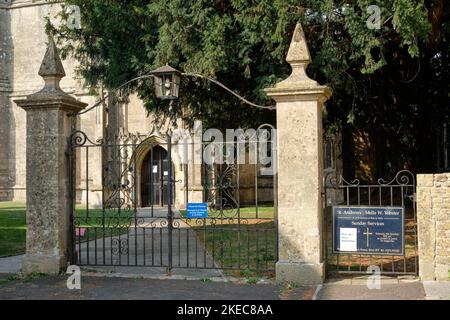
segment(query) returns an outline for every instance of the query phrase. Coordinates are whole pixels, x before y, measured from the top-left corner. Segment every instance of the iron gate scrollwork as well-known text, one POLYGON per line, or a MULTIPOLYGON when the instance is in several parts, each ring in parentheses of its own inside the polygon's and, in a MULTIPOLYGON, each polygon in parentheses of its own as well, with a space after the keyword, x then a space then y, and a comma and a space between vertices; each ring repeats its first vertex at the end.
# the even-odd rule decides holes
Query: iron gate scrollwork
POLYGON ((381 274, 391 275, 400 274, 407 274, 414 275, 418 274, 417 231, 416 200, 416 186, 414 174, 407 170, 400 170, 392 180, 379 179, 375 184, 362 183, 357 179, 350 181, 345 180, 341 175, 332 172, 324 176, 324 206, 325 210, 324 233, 324 253, 328 274, 339 273, 343 274, 366 273, 370 265, 379 267, 381 274), (348 206, 359 206, 400 207, 404 208, 405 216, 404 222, 405 250, 404 256, 368 255, 357 253, 353 254, 345 253, 333 253, 332 242, 333 233, 331 208, 335 205, 348 206))
MULTIPOLYGON (((231 163, 215 164, 201 164, 197 170, 201 177, 201 189, 194 185, 189 172, 197 167, 189 163, 182 165, 173 163, 173 145, 192 148, 193 142, 173 141, 170 135, 155 137, 154 131, 149 135, 131 134, 117 136, 113 141, 91 140, 85 132, 77 130, 73 132, 69 142, 69 168, 71 172, 72 224, 72 264, 98 266, 134 266, 163 267, 170 271, 174 268, 220 269, 231 270, 248 270, 273 273, 277 256, 276 191, 276 174, 269 176, 261 176, 259 164, 245 165, 231 163), (207 202, 209 207, 207 218, 188 218, 185 207, 188 202, 207 202), (156 202, 154 197, 148 197, 144 200, 145 192, 153 192, 152 185, 158 185, 168 197, 168 201, 156 202), (163 149, 163 160, 169 165, 159 165, 152 156, 156 146, 163 149), (143 189, 143 174, 152 173, 159 171, 149 178, 151 182, 143 189), (147 160, 146 170, 142 170, 144 155, 147 160), (160 183, 153 183, 152 179, 162 179, 160 183)), ((201 142, 201 150, 204 151, 206 143, 201 142)))

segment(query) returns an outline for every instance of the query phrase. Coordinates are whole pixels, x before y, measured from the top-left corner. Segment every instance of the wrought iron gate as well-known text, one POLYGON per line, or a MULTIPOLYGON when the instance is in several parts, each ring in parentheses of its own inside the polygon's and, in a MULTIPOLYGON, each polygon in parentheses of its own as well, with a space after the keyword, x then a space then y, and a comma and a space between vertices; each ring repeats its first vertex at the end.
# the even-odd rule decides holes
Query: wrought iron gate
MULTIPOLYGON (((69 142, 69 168, 71 172, 72 224, 72 263, 77 265, 163 267, 169 271, 173 268, 223 269, 228 270, 249 270, 261 272, 273 272, 277 256, 276 174, 262 176, 260 171, 265 168, 257 163, 250 165, 229 164, 206 164, 178 163, 174 160, 173 147, 192 148, 192 143, 173 142, 171 136, 141 135, 128 135, 117 137, 114 142, 92 141, 84 131, 74 131, 69 142), (207 202, 209 207, 208 218, 188 218, 184 209, 189 202, 207 202), (158 155, 161 166, 155 161, 156 148, 160 148, 158 155), (196 170, 197 180, 192 182, 192 170, 196 170), (155 194, 168 198, 163 201, 157 200, 155 194)), ((207 145, 201 142, 201 152, 207 145)))
POLYGON ((376 184, 362 184, 358 179, 348 182, 343 177, 331 172, 324 177, 324 187, 325 227, 324 246, 327 270, 327 274, 341 273, 345 274, 366 273, 369 266, 378 266, 382 274, 390 275, 399 274, 409 274, 414 275, 418 274, 417 231, 416 202, 416 187, 414 174, 407 170, 403 170, 398 172, 392 180, 379 179, 376 184), (371 255, 339 253, 333 255, 332 244, 332 213, 330 208, 335 205, 354 206, 378 206, 403 207, 405 212, 404 226, 405 240, 405 249, 404 256, 371 255))

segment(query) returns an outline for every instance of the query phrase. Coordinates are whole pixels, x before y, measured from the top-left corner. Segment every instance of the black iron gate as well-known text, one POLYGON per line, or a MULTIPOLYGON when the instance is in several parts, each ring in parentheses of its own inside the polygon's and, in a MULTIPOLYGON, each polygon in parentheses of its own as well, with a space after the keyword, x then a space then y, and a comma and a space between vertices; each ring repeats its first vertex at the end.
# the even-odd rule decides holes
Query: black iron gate
POLYGON ((366 273, 370 266, 378 266, 381 273, 386 275, 405 274, 418 275, 417 228, 416 203, 416 187, 414 174, 407 170, 403 170, 398 172, 392 180, 379 179, 376 184, 363 184, 359 180, 347 181, 341 176, 333 172, 324 176, 324 206, 325 210, 324 233, 324 246, 327 271, 328 275, 337 274, 351 274, 366 273), (403 207, 405 212, 404 227, 404 240, 405 248, 403 256, 372 255, 340 253, 333 253, 332 245, 333 229, 332 213, 331 208, 336 205, 355 206, 403 207))
MULTIPOLYGON (((274 271, 277 253, 276 172, 268 176, 265 166, 257 163, 252 164, 216 163, 210 164, 174 163, 172 153, 174 144, 170 135, 160 136, 127 135, 112 142, 91 140, 84 131, 74 131, 69 142, 69 168, 71 172, 72 222, 72 263, 77 265, 163 267, 169 271, 173 268, 185 268, 243 270, 266 272, 274 271), (189 202, 207 202, 209 209, 207 218, 188 218, 185 208, 189 202), (201 186, 191 181, 192 169, 201 176, 201 186)), ((192 143, 177 141, 177 147, 192 148, 192 143)), ((200 147, 203 152, 207 144, 202 142, 200 147)))

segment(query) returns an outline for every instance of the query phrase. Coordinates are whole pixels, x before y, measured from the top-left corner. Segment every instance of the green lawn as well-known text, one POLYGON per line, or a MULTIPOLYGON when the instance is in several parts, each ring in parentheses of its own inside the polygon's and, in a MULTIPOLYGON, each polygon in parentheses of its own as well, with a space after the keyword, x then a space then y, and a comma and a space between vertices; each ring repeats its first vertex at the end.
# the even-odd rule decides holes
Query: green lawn
POLYGON ((103 209, 91 209, 87 210, 82 207, 76 207, 76 217, 77 219, 76 226, 83 227, 103 227, 101 226, 109 227, 128 226, 129 222, 134 216, 134 210, 128 211, 119 211, 115 209, 108 210, 104 213, 106 218, 104 218, 103 209))
MULTIPOLYGON (((276 232, 273 221, 274 215, 274 208, 270 206, 258 207, 258 219, 256 219, 256 207, 248 207, 240 208, 240 214, 241 222, 238 226, 237 219, 238 215, 236 209, 222 212, 224 219, 220 219, 220 211, 208 211, 208 217, 212 219, 205 219, 204 226, 198 226, 195 224, 191 224, 192 228, 196 230, 197 236, 205 246, 209 253, 220 266, 226 269, 226 273, 237 276, 242 275, 257 275, 262 273, 271 274, 262 270, 274 269, 274 264, 276 260, 276 232), (231 216, 233 219, 226 219, 231 216), (243 271, 233 270, 234 269, 239 269, 243 271)), ((183 217, 186 217, 186 210, 179 210, 183 217)))
MULTIPOLYGON (((26 204, 18 202, 0 202, 0 257, 11 256, 25 253, 26 233, 26 204)), ((97 237, 101 237, 103 232, 102 227, 102 220, 101 218, 103 214, 101 209, 90 209, 88 213, 84 208, 76 208, 78 220, 77 226, 82 227, 87 227, 88 232, 80 240, 86 239, 88 235, 92 239, 97 231, 97 237), (93 228, 99 228, 96 230, 93 228)), ((105 221, 105 225, 111 227, 119 225, 126 225, 130 220, 130 215, 123 212, 111 212, 109 218, 105 221)), ((105 232, 107 236, 111 236, 110 232, 114 229, 113 236, 120 232, 120 229, 107 228, 105 232)))
POLYGON ((246 225, 241 225, 238 229, 238 225, 232 224, 207 225, 203 227, 192 227, 196 230, 197 236, 204 245, 209 253, 220 266, 225 269, 228 274, 239 276, 240 270, 246 270, 253 275, 264 273, 267 275, 271 273, 267 270, 274 270, 274 265, 276 261, 276 232, 274 227, 274 223, 262 220, 257 223, 246 225))
POLYGON ((76 209, 77 215, 76 224, 76 228, 85 229, 85 235, 77 237, 77 241, 92 240, 98 238, 115 236, 126 233, 134 216, 134 212, 113 210, 106 211, 104 218, 103 209, 90 209, 87 211, 84 207, 79 207, 76 209))
POLYGON ((12 202, 0 202, 0 257, 15 255, 25 253, 26 224, 26 208, 24 203, 12 202))

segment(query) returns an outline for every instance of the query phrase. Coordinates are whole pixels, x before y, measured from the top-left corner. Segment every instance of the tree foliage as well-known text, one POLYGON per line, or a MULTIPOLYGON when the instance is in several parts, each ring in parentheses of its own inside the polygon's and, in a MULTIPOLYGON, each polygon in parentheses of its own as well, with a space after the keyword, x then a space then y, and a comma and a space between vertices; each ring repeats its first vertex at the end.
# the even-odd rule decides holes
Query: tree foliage
MULTIPOLYGON (((327 104, 325 114, 326 128, 368 132, 377 151, 380 174, 397 169, 406 162, 418 169, 430 166, 418 153, 431 152, 431 145, 426 141, 432 137, 433 129, 448 120, 449 92, 449 38, 450 34, 449 9, 444 0, 253 0, 131 0, 127 1, 107 0, 67 0, 66 4, 79 6, 82 14, 82 30, 73 30, 63 25, 53 30, 64 44, 64 53, 75 56, 80 63, 79 71, 89 86, 95 87, 101 84, 111 89, 126 80, 167 63, 188 73, 199 73, 215 78, 250 100, 260 104, 273 104, 261 90, 287 77, 291 71, 285 59, 295 22, 302 22, 313 60, 308 70, 310 77, 333 88, 333 97, 327 104), (369 29, 366 24, 371 14, 367 9, 369 5, 378 5, 381 10, 381 29, 369 29)), ((195 118, 202 118, 209 127, 255 126, 258 122, 274 122, 274 112, 248 107, 221 89, 197 78, 185 77, 182 84, 181 97, 177 103, 171 105, 155 100, 149 83, 140 83, 136 88, 149 110, 172 118, 181 117, 188 123, 195 118)), ((62 12, 63 19, 69 18, 62 12)))

